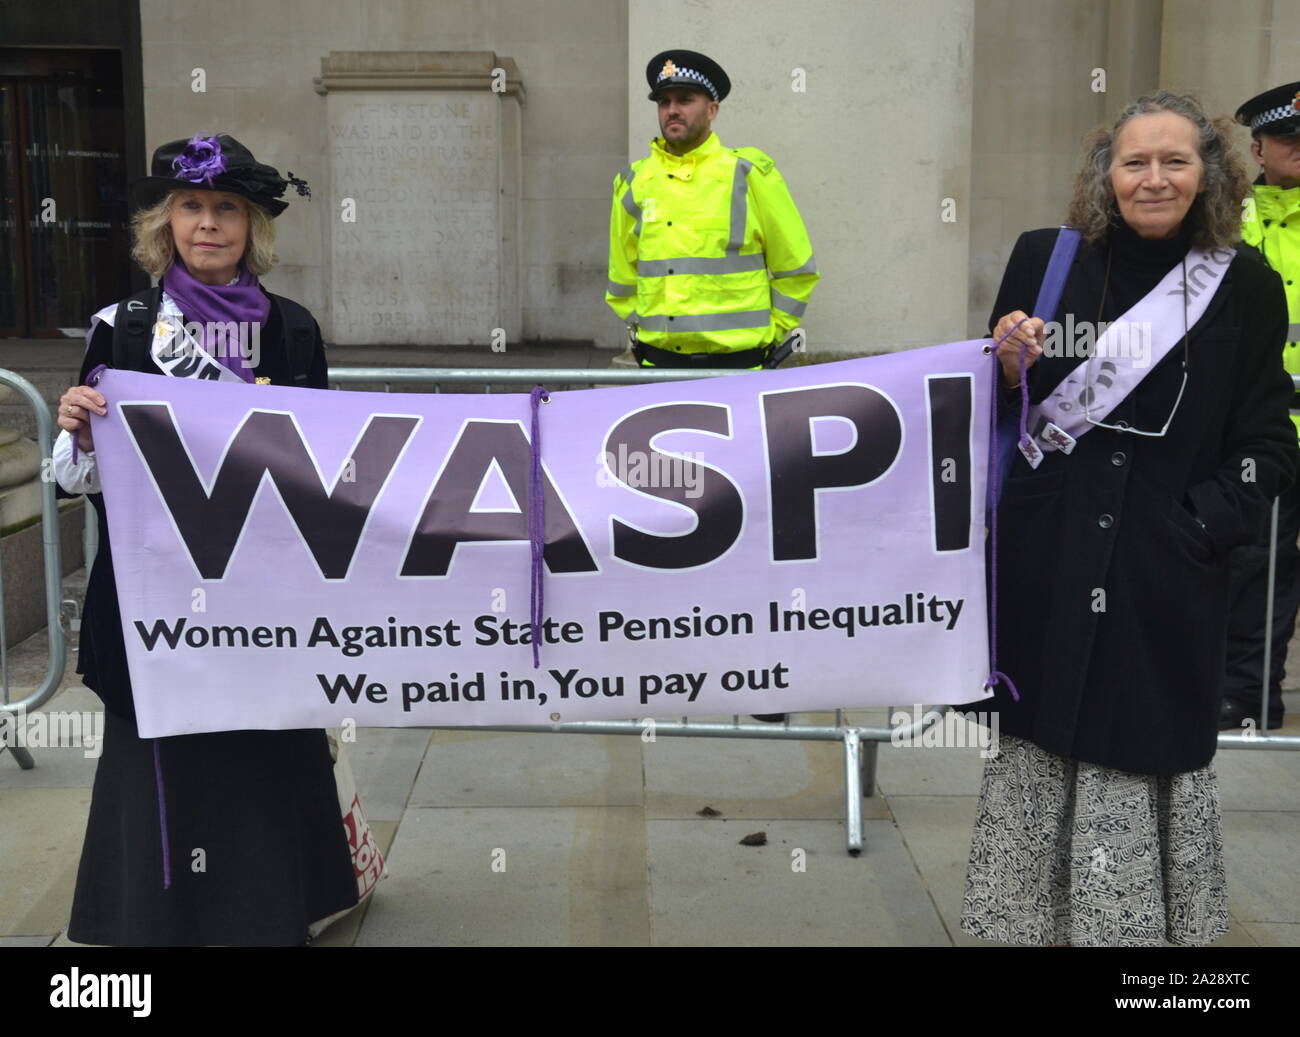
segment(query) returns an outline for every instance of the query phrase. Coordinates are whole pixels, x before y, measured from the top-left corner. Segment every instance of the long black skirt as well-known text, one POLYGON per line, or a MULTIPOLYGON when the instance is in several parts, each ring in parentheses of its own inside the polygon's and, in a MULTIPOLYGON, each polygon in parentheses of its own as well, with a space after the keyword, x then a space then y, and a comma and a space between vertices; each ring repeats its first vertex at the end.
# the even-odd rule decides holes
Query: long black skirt
POLYGON ((237 945, 302 945, 310 923, 357 904, 357 884, 338 802, 327 741, 321 730, 245 731, 178 736, 156 740, 164 806, 161 810, 153 741, 138 738, 133 723, 106 710, 103 751, 98 766, 67 936, 77 943, 124 946, 237 945), (162 820, 165 816, 167 855, 165 868, 162 820))

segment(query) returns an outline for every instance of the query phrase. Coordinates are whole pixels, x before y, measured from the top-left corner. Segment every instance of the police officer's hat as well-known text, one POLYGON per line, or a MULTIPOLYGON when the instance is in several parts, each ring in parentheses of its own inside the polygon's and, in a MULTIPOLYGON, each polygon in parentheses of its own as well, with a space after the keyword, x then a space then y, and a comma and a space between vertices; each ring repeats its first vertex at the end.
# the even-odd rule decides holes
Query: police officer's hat
POLYGON ((649 100, 656 100, 659 90, 668 87, 691 87, 706 93, 715 101, 721 102, 730 92, 730 79, 719 65, 705 55, 688 50, 675 49, 662 52, 651 59, 646 68, 646 78, 651 89, 649 100))
POLYGON ((1236 120, 1250 128, 1253 137, 1261 133, 1282 136, 1300 132, 1300 82, 1293 82, 1264 92, 1248 101, 1239 108, 1235 115, 1236 120))

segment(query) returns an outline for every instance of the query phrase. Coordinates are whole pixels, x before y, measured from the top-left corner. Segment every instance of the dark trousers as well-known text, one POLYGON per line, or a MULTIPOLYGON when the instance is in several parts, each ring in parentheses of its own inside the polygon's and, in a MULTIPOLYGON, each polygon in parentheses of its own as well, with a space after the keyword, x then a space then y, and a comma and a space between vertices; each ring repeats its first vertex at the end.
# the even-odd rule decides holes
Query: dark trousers
MULTIPOLYGON (((1266 516, 1255 543, 1235 549, 1230 556, 1230 607, 1224 689, 1225 697, 1249 706, 1253 715, 1258 713, 1263 671, 1271 510, 1266 516)), ((1293 485, 1280 496, 1272 642, 1269 681, 1269 717, 1280 720, 1283 711, 1281 689, 1288 646, 1293 633, 1300 604, 1300 549, 1296 546, 1300 531, 1300 485, 1293 485)))

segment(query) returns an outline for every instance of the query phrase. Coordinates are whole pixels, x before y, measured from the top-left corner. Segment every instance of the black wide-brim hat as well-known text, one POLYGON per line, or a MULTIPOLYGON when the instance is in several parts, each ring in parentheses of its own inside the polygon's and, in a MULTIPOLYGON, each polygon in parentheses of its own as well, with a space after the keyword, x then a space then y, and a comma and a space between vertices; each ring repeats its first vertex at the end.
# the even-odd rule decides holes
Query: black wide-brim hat
POLYGON ((210 190, 234 193, 260 205, 274 218, 283 212, 289 203, 280 199, 291 182, 301 196, 311 197, 306 181, 295 178, 290 171, 286 180, 274 167, 258 162, 247 148, 227 133, 172 141, 159 147, 154 153, 151 163, 151 175, 138 179, 130 185, 130 199, 133 210, 147 208, 159 202, 173 190, 210 190))
POLYGON ((1244 103, 1235 114, 1235 119, 1248 127, 1253 135, 1264 134, 1284 136, 1300 131, 1300 82, 1293 82, 1266 91, 1244 103))
POLYGON ((659 90, 670 87, 688 87, 703 91, 714 100, 719 102, 726 98, 731 88, 729 77, 716 62, 704 55, 690 50, 674 49, 662 52, 651 59, 646 68, 646 80, 651 89, 649 100, 656 100, 659 90))

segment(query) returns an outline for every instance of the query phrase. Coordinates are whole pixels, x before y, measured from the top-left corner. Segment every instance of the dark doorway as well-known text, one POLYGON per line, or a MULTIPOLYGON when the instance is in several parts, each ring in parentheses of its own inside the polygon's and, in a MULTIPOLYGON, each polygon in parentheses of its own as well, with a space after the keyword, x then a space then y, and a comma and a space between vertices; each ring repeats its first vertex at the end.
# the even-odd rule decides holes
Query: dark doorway
POLYGON ((114 49, 0 48, 0 271, 0 336, 58 337, 86 327, 93 311, 130 293, 126 191, 127 178, 121 51, 114 49))

